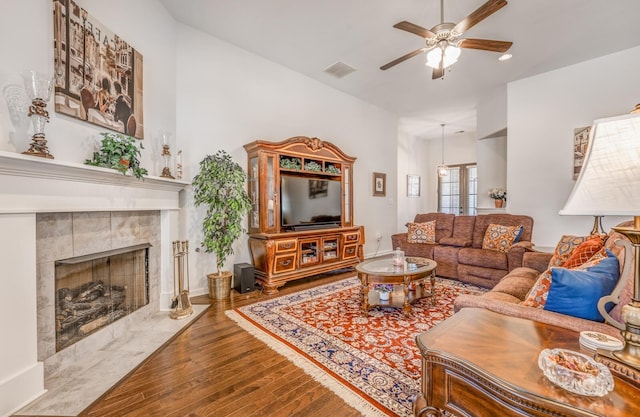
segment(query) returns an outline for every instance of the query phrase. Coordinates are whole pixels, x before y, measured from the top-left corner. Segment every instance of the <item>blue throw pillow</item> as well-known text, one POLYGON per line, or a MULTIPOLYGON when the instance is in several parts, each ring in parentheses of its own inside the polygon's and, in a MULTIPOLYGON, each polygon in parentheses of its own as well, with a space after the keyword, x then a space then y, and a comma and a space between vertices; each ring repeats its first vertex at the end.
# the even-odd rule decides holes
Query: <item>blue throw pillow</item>
POLYGON ((546 303, 543 309, 595 321, 605 321, 598 310, 597 303, 601 297, 611 294, 619 278, 619 263, 616 257, 607 251, 608 257, 601 260, 598 264, 583 270, 578 269, 552 268, 552 278, 546 303))

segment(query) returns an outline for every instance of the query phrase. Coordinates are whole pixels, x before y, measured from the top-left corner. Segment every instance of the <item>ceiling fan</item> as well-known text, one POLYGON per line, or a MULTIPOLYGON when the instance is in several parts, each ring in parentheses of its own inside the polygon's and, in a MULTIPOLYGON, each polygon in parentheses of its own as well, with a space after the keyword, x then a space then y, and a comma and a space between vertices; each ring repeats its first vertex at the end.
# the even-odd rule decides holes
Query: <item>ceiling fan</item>
POLYGON ((380 67, 381 70, 386 70, 406 60, 427 51, 427 65, 433 68, 433 79, 442 78, 444 74, 444 69, 456 62, 460 54, 460 48, 474 49, 505 53, 512 46, 512 42, 482 39, 458 39, 469 29, 507 5, 507 0, 489 0, 457 24, 444 22, 444 15, 443 0, 440 0, 441 22, 430 30, 406 21, 398 22, 392 27, 412 33, 424 38, 426 42, 426 46, 411 52, 380 67))

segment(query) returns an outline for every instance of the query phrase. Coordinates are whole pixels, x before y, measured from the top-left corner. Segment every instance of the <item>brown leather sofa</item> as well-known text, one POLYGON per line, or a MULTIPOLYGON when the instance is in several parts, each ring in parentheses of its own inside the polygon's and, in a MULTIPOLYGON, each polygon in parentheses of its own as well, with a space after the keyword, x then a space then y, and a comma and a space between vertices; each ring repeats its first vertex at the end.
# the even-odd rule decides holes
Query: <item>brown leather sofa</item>
POLYGON ((489 214, 474 216, 456 216, 452 214, 438 213, 416 214, 414 223, 422 223, 435 220, 435 244, 419 243, 408 243, 406 233, 393 234, 391 238, 394 249, 399 248, 405 252, 405 256, 413 256, 429 258, 435 260, 438 264, 436 272, 438 276, 450 278, 492 289, 509 271, 522 266, 523 254, 532 247, 531 239, 533 226, 533 220, 530 216, 506 214, 489 214), (482 249, 483 238, 487 229, 490 224, 498 224, 508 226, 523 226, 523 230, 518 242, 511 246, 508 252, 499 252, 494 250, 482 249))
MULTIPOLYGON (((490 291, 482 295, 462 295, 456 298, 454 305, 454 312, 466 307, 482 308, 503 314, 532 320, 570 329, 578 332, 586 330, 601 332, 620 338, 620 331, 624 329, 621 309, 632 299, 634 282, 633 273, 634 256, 629 240, 619 233, 611 231, 605 245, 619 260, 621 271, 621 276, 611 295, 601 298, 598 307, 606 321, 602 323, 570 316, 539 308, 529 307, 522 304, 530 290, 536 282, 541 272, 547 269, 553 253, 533 252, 526 252, 523 258, 523 266, 510 272, 490 291), (607 314, 604 308, 606 303, 612 303, 616 305, 607 314), (627 247, 621 246, 626 242, 627 247)), ((625 222, 618 226, 627 227, 632 226, 633 222, 625 222)))

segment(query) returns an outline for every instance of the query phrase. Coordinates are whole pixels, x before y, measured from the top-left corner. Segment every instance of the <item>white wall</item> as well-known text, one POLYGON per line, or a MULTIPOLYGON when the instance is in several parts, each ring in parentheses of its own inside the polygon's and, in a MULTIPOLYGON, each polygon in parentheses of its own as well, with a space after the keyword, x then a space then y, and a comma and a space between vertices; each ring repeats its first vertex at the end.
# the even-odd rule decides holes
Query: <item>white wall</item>
POLYGON ((507 126, 507 86, 505 84, 484 95, 479 101, 477 105, 477 129, 476 127, 477 137, 480 139, 493 135, 507 126))
MULTIPOLYGON (((547 73, 510 83, 508 87, 508 172, 509 212, 530 215, 534 218, 533 242, 542 247, 554 247, 562 234, 584 234, 590 232, 594 219, 589 216, 559 216, 558 212, 562 209, 573 187, 572 170, 573 159, 572 146, 574 128, 589 125, 596 119, 629 113, 640 100, 640 84, 637 79, 640 72, 640 46, 547 73)), ((625 218, 605 217, 603 223, 606 230, 625 218)))
POLYGON ((398 155, 397 168, 398 210, 396 218, 397 222, 396 227, 396 232, 402 232, 406 231, 405 224, 413 220, 417 213, 425 213, 429 211, 427 197, 427 192, 431 170, 430 165, 423 162, 428 159, 429 153, 429 141, 417 138, 399 130, 397 148, 398 155), (416 175, 420 176, 420 197, 407 197, 407 175, 416 175))
MULTIPOLYGON (((494 138, 479 140, 477 142, 477 152, 478 174, 477 188, 478 193, 477 208, 489 208, 494 207, 494 200, 489 197, 488 193, 490 189, 499 187, 506 188, 507 180, 507 137, 494 138)), ((507 208, 510 196, 507 189, 507 208)))
MULTIPOLYGON (((342 149, 346 154, 357 157, 354 168, 354 224, 365 226, 366 241, 365 256, 373 254, 376 248, 375 232, 383 233, 382 250, 390 250, 390 234, 395 231, 396 206, 397 202, 396 158, 397 116, 387 112, 225 42, 180 24, 177 33, 177 107, 178 141, 185 157, 185 179, 192 178, 197 172, 199 160, 223 148, 246 169, 247 157, 242 145, 258 139, 280 141, 293 136, 310 136, 331 142, 342 149), (372 197, 372 172, 387 173, 387 194, 386 198, 372 197)), ((206 290, 206 274, 215 272, 215 255, 202 252, 192 255, 190 274, 193 292, 206 290)), ((193 200, 190 195, 186 198, 187 210, 183 211, 185 227, 194 249, 202 239, 201 224, 204 208, 192 209, 193 200)), ((250 257, 245 237, 234 244, 235 256, 227 260, 225 269, 231 269, 234 263, 250 261, 250 257)))
MULTIPOLYGON (((144 115, 145 138, 142 142, 146 149, 142 150, 142 162, 151 175, 159 175, 162 168, 160 161, 159 132, 163 130, 175 132, 175 70, 176 64, 174 34, 174 20, 156 0, 140 0, 133 2, 122 0, 103 2, 76 0, 77 4, 85 8, 91 15, 124 39, 143 55, 144 115)), ((20 74, 29 68, 53 74, 53 33, 52 0, 23 0, 18 2, 3 1, 0 16, 0 50, 4 53, 0 66, 0 94, 7 84, 22 84, 20 74)), ((55 112, 53 100, 49 100, 48 107, 50 122, 44 127, 49 149, 56 159, 81 163, 92 154, 100 139, 99 133, 107 129, 55 112)), ((18 128, 10 121, 8 108, 4 97, 0 95, 0 150, 22 152, 28 148, 33 130, 27 116, 25 128, 18 128)))
MULTIPOLYGON (((175 100, 176 66, 174 21, 156 0, 115 0, 99 2, 86 0, 77 0, 78 4, 86 8, 89 13, 127 41, 144 56, 144 121, 146 136, 143 142, 146 148, 142 153, 143 166, 148 167, 151 175, 159 175, 155 162, 159 160, 160 151, 157 145, 157 132, 163 130, 176 131, 175 100)), ((34 234, 19 215, 9 215, 0 220, 0 233, 16 235, 16 242, 0 245, 0 253, 6 261, 0 276, 0 281, 21 283, 13 286, 15 299, 23 299, 31 293, 34 304, 14 308, 7 302, 1 303, 0 312, 3 317, 14 317, 14 320, 1 320, 0 329, 3 335, 10 335, 12 342, 1 347, 0 378, 0 416, 5 415, 42 392, 42 364, 37 362, 35 351, 36 310, 35 304, 35 259, 21 259, 20 237, 34 234), (17 269, 8 268, 9 258, 20 265, 17 269)), ((2 1, 0 8, 0 49, 2 56, 0 63, 0 151, 21 152, 27 150, 33 130, 28 119, 24 114, 16 124, 12 123, 3 90, 10 84, 22 85, 20 74, 29 68, 53 74, 53 25, 51 0, 22 0, 18 1, 2 1)), ((52 99, 48 104, 50 122, 44 127, 49 148, 56 160, 80 163, 90 157, 104 128, 94 126, 55 112, 52 99)), ((171 284, 169 264, 163 272, 163 279, 171 284)))

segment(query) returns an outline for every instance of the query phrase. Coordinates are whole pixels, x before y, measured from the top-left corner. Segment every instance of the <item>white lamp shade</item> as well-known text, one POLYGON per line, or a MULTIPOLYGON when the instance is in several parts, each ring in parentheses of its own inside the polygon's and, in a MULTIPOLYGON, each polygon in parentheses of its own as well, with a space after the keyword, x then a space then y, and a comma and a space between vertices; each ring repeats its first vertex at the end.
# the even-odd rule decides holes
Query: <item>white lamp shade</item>
POLYGON ((640 114, 632 114, 618 117, 596 120, 590 132, 587 154, 579 176, 569 198, 564 207, 560 212, 561 215, 605 215, 636 216, 640 215, 640 114))

